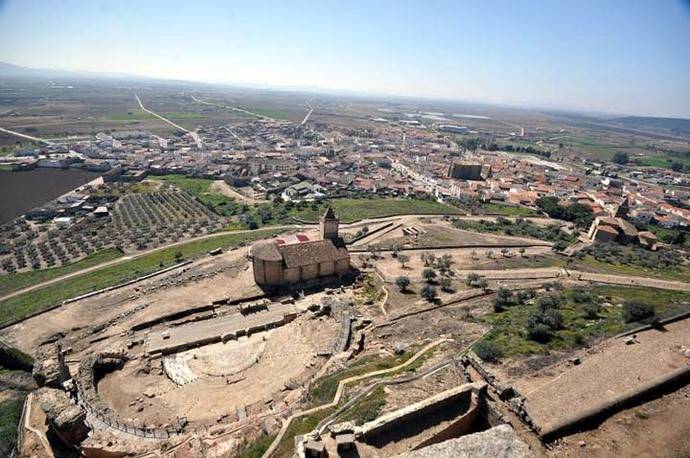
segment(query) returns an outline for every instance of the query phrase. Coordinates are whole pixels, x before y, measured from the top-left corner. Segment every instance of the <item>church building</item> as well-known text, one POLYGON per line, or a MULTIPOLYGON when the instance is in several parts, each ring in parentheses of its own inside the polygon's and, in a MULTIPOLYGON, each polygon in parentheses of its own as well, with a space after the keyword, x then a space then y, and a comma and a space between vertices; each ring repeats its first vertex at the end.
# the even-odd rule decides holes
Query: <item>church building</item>
POLYGON ((250 254, 253 266, 254 278, 258 286, 279 286, 293 284, 318 278, 345 275, 350 269, 350 256, 343 240, 339 235, 339 220, 329 206, 319 220, 319 240, 310 240, 304 235, 299 234, 294 236, 258 242, 251 247, 250 254))

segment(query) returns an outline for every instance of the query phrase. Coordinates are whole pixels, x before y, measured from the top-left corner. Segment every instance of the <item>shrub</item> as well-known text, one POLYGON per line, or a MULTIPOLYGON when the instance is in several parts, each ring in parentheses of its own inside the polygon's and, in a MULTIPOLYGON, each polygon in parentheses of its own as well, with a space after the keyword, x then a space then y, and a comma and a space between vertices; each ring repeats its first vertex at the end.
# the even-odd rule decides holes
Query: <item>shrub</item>
POLYGON ((511 305, 510 304, 513 296, 511 291, 505 288, 502 287, 498 289, 497 294, 495 301, 497 303, 503 306, 511 305))
POLYGON ((437 296, 437 292, 435 287, 431 285, 427 284, 423 288, 420 293, 421 296, 428 301, 431 302, 435 301, 437 296))
POLYGON ((573 289, 572 292, 572 298, 575 303, 585 303, 592 302, 592 298, 591 294, 587 291, 582 289, 573 289))
POLYGON ((598 303, 594 302, 591 302, 584 304, 583 308, 585 319, 596 319, 601 311, 601 307, 598 303))
POLYGON ((542 319, 543 323, 547 325, 551 330, 558 330, 563 328, 563 319, 562 315, 560 311, 554 308, 546 310, 543 314, 542 319))
POLYGON ((530 339, 543 343, 549 341, 553 336, 553 332, 563 327, 563 318, 559 310, 553 308, 549 308, 543 311, 537 311, 529 314, 526 320, 525 327, 526 330, 530 339))
POLYGON ((559 281, 554 281, 552 282, 548 282, 543 284, 544 289, 548 291, 560 291, 564 290, 564 285, 559 281))
POLYGON ((423 270, 422 275, 425 280, 429 283, 430 283, 435 279, 437 275, 435 271, 432 269, 427 268, 423 270))
POLYGON ((492 342, 488 341, 481 341, 476 343, 473 347, 474 352, 478 357, 484 361, 494 362, 499 360, 502 356, 502 352, 498 346, 492 342))
POLYGON ((528 316, 526 328, 530 339, 539 342, 546 342, 552 338, 551 330, 548 326, 542 323, 537 320, 530 320, 528 316))
POLYGON ((488 287, 488 281, 484 278, 480 278, 474 285, 475 287, 480 288, 486 290, 488 287))
POLYGON ((481 278, 479 274, 472 272, 467 275, 466 281, 466 285, 469 286, 475 286, 475 283, 481 278))
POLYGON ((441 288, 444 292, 453 292, 452 283, 450 279, 450 278, 445 277, 441 279, 439 283, 441 288))
POLYGON ((498 298, 495 298, 493 302, 493 308, 494 312, 498 313, 502 312, 506 310, 505 306, 496 299, 498 298))
POLYGON ((524 304, 531 299, 535 297, 536 293, 533 289, 529 289, 527 290, 523 290, 518 292, 517 295, 517 299, 518 303, 523 304, 524 304))
POLYGON ((410 281, 408 277, 404 276, 400 276, 396 278, 395 283, 401 292, 405 292, 409 286, 410 285, 410 281))
POLYGON ((656 315, 655 309, 653 305, 641 302, 633 301, 626 301, 623 306, 622 313, 623 320, 627 323, 644 321, 655 317, 656 315))
POLYGON ((544 313, 548 309, 559 309, 564 300, 563 296, 560 294, 549 294, 544 296, 541 296, 537 302, 540 312, 544 313))

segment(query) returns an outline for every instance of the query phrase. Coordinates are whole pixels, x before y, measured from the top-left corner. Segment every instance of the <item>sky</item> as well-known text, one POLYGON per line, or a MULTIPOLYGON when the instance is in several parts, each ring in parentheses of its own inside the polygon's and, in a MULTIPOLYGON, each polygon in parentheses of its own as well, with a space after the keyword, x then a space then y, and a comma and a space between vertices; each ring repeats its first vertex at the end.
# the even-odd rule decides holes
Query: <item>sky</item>
POLYGON ((566 110, 690 118, 690 0, 521 0, 517 1, 405 0, 282 0, 278 1, 242 0, 159 1, 155 0, 0 0, 0 61, 29 67, 106 72, 122 72, 145 76, 259 86, 295 87, 351 91, 367 94, 412 96, 566 110))

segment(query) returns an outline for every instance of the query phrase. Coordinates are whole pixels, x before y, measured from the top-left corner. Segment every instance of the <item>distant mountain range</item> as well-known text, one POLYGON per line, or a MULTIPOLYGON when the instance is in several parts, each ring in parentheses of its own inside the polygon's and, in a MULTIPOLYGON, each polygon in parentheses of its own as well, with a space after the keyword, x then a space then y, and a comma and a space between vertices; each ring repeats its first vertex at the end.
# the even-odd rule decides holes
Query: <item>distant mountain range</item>
POLYGON ((0 78, 41 78, 45 79, 62 78, 101 78, 151 80, 150 78, 123 73, 103 72, 74 71, 50 69, 45 69, 26 67, 4 62, 0 62, 0 78))

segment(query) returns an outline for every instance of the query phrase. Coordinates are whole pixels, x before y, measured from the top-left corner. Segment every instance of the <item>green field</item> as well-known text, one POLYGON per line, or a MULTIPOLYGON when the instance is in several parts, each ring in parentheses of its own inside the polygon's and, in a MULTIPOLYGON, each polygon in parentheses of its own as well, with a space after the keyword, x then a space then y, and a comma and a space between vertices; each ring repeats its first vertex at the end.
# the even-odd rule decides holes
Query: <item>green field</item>
POLYGON ((294 210, 291 215, 307 221, 316 222, 327 205, 331 206, 342 222, 346 223, 371 218, 410 214, 435 214, 452 215, 462 213, 459 209, 436 201, 416 199, 390 198, 377 198, 365 199, 341 198, 322 203, 315 208, 309 207, 294 210))
MULTIPOLYGON (((154 120, 160 119, 146 112, 139 110, 129 112, 114 114, 109 116, 109 119, 113 121, 133 121, 154 120)), ((201 119, 206 117, 198 112, 160 112, 159 115, 170 120, 178 120, 201 119)))
POLYGON ((530 216, 539 216, 540 212, 533 209, 521 206, 514 206, 495 203, 488 203, 482 204, 481 208, 484 213, 491 214, 496 214, 507 217, 530 216))
POLYGON ((208 189, 213 183, 214 180, 209 179, 188 177, 180 175, 164 175, 151 178, 151 180, 164 182, 175 186, 180 189, 188 192, 198 198, 208 194, 218 194, 222 196, 222 194, 212 192, 208 189))
MULTIPOLYGON (((194 178, 177 175, 157 176, 153 179, 173 185, 194 195, 197 199, 222 216, 237 216, 241 215, 248 219, 256 222, 258 226, 281 224, 290 224, 294 222, 293 217, 310 222, 317 222, 327 205, 331 205, 343 223, 347 223, 363 219, 408 214, 445 214, 450 215, 462 213, 459 209, 436 201, 418 199, 388 198, 368 198, 364 199, 350 198, 340 198, 318 203, 278 204, 268 203, 251 205, 241 204, 219 192, 209 190, 213 180, 200 178, 194 178)), ((231 226, 235 228, 246 228, 244 224, 231 226)))
POLYGON ((540 343, 529 339, 525 329, 525 323, 529 314, 537 309, 536 305, 519 305, 508 307, 505 311, 488 313, 484 318, 485 323, 492 325, 492 330, 482 339, 494 343, 506 358, 521 355, 540 354, 553 350, 568 350, 584 346, 601 338, 611 336, 639 325, 635 323, 624 324, 620 308, 614 305, 632 299, 654 305, 659 316, 666 317, 690 308, 690 293, 655 289, 597 285, 588 290, 595 296, 601 296, 613 306, 602 308, 597 319, 586 319, 581 305, 572 301, 572 289, 565 292, 567 302, 560 308, 564 321, 564 328, 556 332, 553 339, 546 343, 540 343))
POLYGON ((565 145, 571 147, 572 150, 583 152, 592 159, 609 161, 617 151, 626 152, 630 155, 634 151, 630 148, 623 148, 619 145, 588 137, 571 137, 573 136, 559 140, 565 145))
POLYGON ((482 220, 478 221, 453 218, 453 226, 459 229, 482 233, 492 233, 510 236, 530 237, 536 239, 554 242, 561 240, 569 244, 574 242, 575 238, 570 234, 560 230, 559 225, 545 226, 537 225, 528 220, 512 220, 498 217, 495 222, 493 221, 482 220))
POLYGON ((94 253, 79 261, 64 266, 34 271, 16 273, 12 273, 0 276, 0 297, 17 290, 83 269, 121 257, 124 253, 114 248, 109 248, 94 253))
POLYGON ((629 263, 627 264, 617 264, 600 261, 589 255, 581 259, 576 261, 571 268, 582 268, 583 270, 594 271, 612 274, 617 274, 635 276, 651 277, 689 282, 690 280, 690 267, 681 265, 676 266, 647 268, 642 266, 629 263))
POLYGON ((286 113, 282 111, 274 110, 263 110, 251 109, 247 111, 249 111, 253 113, 255 113, 259 115, 271 118, 281 120, 287 119, 286 113))
POLYGON ((680 154, 654 154, 656 155, 646 156, 641 158, 637 157, 631 157, 631 162, 646 167, 667 168, 671 168, 672 164, 675 162, 683 164, 686 171, 690 169, 690 156, 684 156, 680 154))
POLYGON ((143 256, 67 279, 62 282, 31 291, 0 302, 0 323, 6 323, 45 309, 57 304, 66 299, 128 281, 174 264, 176 255, 179 251, 183 259, 187 259, 202 255, 208 251, 218 247, 232 247, 262 238, 275 236, 282 231, 275 229, 252 232, 220 235, 212 238, 189 242, 176 246, 159 250, 143 256))

